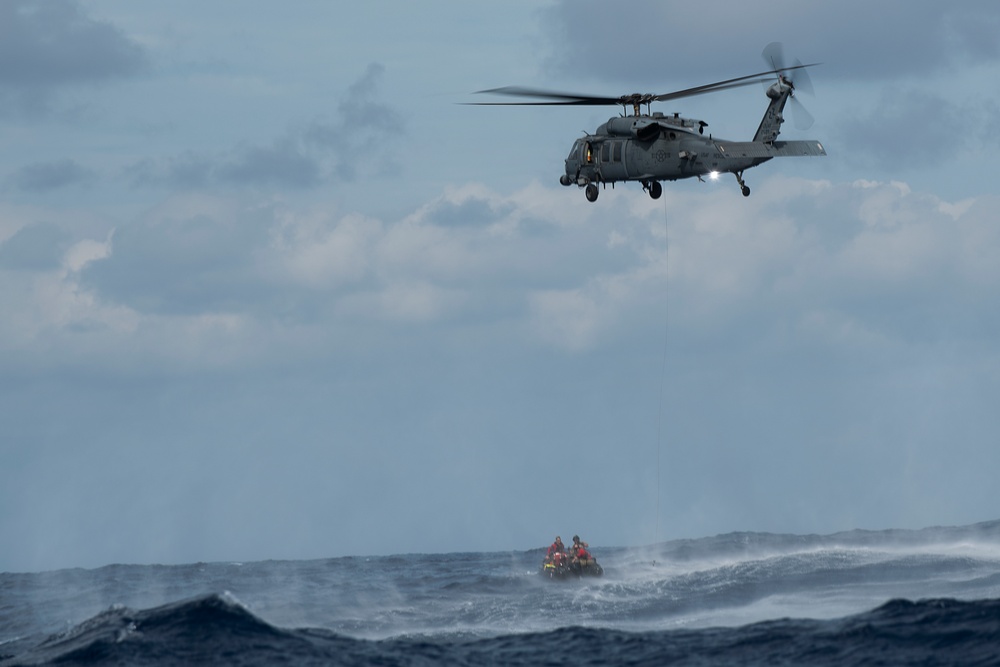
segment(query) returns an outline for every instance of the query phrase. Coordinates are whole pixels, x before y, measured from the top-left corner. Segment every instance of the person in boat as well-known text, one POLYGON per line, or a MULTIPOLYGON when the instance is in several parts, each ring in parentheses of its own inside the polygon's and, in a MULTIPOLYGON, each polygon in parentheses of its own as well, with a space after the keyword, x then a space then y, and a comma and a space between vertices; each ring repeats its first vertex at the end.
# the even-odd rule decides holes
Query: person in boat
POLYGON ((547 551, 547 557, 551 558, 557 553, 565 553, 565 548, 560 536, 556 536, 555 540, 552 545, 550 545, 547 551))
POLYGON ((570 551, 573 563, 588 562, 592 557, 587 548, 589 544, 580 540, 579 536, 574 535, 573 540, 573 545, 570 551))
POLYGON ((555 573, 561 573, 564 567, 569 564, 569 557, 560 536, 556 536, 555 541, 548 547, 543 563, 543 571, 550 574, 555 573))

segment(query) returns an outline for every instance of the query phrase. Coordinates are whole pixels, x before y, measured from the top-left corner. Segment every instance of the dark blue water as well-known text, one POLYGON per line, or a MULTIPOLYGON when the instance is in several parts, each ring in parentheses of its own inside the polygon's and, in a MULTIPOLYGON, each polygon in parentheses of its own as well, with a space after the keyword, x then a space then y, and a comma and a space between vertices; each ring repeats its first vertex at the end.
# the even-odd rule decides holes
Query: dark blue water
POLYGON ((551 581, 536 574, 543 551, 452 554, 160 566, 113 565, 92 570, 0 574, 0 665, 76 664, 383 665, 468 664, 540 665, 783 664, 1000 664, 1000 525, 1000 520, 971 526, 910 531, 851 532, 823 537, 740 533, 696 540, 674 541, 647 548, 592 548, 607 573, 600 579, 551 581))

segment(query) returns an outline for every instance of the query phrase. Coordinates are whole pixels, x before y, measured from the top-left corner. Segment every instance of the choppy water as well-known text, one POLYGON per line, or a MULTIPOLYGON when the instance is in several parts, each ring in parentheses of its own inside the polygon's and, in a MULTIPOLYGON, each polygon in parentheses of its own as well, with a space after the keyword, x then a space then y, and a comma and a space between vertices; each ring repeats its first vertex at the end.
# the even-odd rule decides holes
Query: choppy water
POLYGON ((476 664, 734 664, 1000 664, 1000 520, 971 526, 910 531, 854 531, 825 537, 738 533, 696 540, 673 541, 647 548, 592 548, 606 570, 603 578, 558 582, 537 575, 543 549, 525 552, 448 554, 164 566, 112 565, 92 570, 0 574, 0 665, 43 664, 383 664, 387 665, 476 664))

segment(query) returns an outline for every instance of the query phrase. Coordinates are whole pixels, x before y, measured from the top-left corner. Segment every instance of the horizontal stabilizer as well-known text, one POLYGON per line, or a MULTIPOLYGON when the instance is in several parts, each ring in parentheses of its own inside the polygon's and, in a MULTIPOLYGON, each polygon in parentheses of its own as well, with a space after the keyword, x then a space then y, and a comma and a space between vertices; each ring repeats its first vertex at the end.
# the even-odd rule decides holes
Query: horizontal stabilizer
POLYGON ((797 141, 776 141, 772 143, 777 156, 785 157, 802 156, 825 156, 826 152, 820 141, 810 140, 801 140, 797 141))
POLYGON ((720 151, 729 157, 738 158, 744 157, 755 158, 789 157, 800 156, 825 156, 826 152, 821 143, 814 140, 802 140, 798 141, 748 142, 720 142, 720 151))

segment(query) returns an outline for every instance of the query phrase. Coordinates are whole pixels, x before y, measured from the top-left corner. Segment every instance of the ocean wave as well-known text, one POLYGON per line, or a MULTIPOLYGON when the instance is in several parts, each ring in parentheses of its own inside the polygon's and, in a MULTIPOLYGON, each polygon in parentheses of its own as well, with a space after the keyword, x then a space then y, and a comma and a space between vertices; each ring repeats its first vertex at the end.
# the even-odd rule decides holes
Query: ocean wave
MULTIPOLYGON (((1000 597, 1000 521, 971 526, 910 531, 853 531, 824 536, 736 533, 695 540, 678 540, 641 548, 592 548, 604 567, 604 577, 555 581, 538 575, 542 549, 519 552, 411 555, 383 557, 155 566, 121 565, 28 574, 0 573, 0 664, 45 664, 56 660, 79 664, 165 664, 184 662, 178 655, 208 663, 223 650, 240 659, 228 663, 268 664, 261 656, 295 656, 299 665, 338 654, 341 664, 360 664, 372 659, 403 665, 403 648, 415 655, 441 655, 458 664, 484 655, 509 657, 513 664, 534 652, 536 660, 566 644, 605 643, 646 654, 637 645, 657 647, 658 655, 683 655, 690 642, 705 651, 712 642, 731 659, 740 641, 771 646, 768 629, 804 640, 798 650, 855 634, 861 651, 866 627, 931 624, 940 639, 970 633, 965 656, 975 658, 974 646, 986 637, 1000 597)), ((933 648, 910 638, 921 651, 933 648)))
POLYGON ((1000 600, 960 601, 951 599, 893 600, 869 612, 834 620, 774 620, 733 628, 637 632, 574 626, 538 633, 523 633, 479 639, 437 638, 354 639, 323 629, 281 629, 266 622, 226 595, 210 595, 141 611, 115 606, 64 633, 51 637, 23 654, 0 661, 2 667, 56 664, 114 664, 147 665, 200 664, 263 665, 279 663, 302 665, 422 665, 427 663, 457 665, 532 665, 550 661, 553 656, 571 656, 575 665, 632 664, 887 664, 995 664, 997 642, 1000 637, 1000 600))

